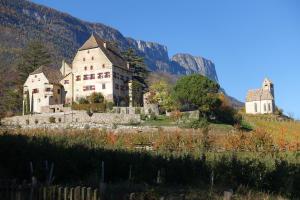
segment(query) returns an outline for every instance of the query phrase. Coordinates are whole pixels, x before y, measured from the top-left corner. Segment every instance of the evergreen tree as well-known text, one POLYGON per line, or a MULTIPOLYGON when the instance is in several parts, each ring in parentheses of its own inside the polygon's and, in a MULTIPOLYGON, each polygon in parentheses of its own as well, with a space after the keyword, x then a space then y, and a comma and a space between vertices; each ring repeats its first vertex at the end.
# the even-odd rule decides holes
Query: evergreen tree
POLYGON ((124 58, 126 59, 129 64, 130 68, 133 73, 133 81, 138 81, 142 86, 142 90, 144 90, 148 88, 148 86, 146 82, 149 72, 147 69, 147 67, 144 61, 144 58, 137 55, 133 48, 129 48, 128 50, 122 53, 124 58))
POLYGON ((133 106, 142 106, 143 102, 143 94, 148 88, 148 86, 146 80, 148 76, 149 72, 146 67, 146 65, 144 61, 144 58, 137 55, 135 51, 131 48, 130 48, 126 50, 128 51, 122 52, 123 56, 127 61, 129 64, 130 69, 133 73, 131 89, 132 89, 132 101, 133 106))
POLYGON ((39 41, 33 41, 29 42, 28 46, 24 48, 21 54, 21 57, 17 67, 19 73, 20 83, 22 86, 28 77, 28 75, 42 65, 47 65, 51 63, 51 56, 48 51, 46 47, 39 41))

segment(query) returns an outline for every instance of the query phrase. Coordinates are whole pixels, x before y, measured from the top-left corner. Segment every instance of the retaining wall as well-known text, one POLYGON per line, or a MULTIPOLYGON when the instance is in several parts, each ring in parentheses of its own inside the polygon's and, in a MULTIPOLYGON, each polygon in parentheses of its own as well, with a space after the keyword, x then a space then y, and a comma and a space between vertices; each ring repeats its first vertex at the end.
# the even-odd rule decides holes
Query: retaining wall
POLYGON ((18 125, 22 126, 27 125, 35 125, 57 123, 87 123, 110 124, 133 124, 141 122, 139 114, 135 114, 113 113, 94 113, 91 117, 84 111, 72 111, 74 112, 58 113, 47 113, 30 115, 18 116, 11 117, 2 119, 2 124, 7 125, 18 125))

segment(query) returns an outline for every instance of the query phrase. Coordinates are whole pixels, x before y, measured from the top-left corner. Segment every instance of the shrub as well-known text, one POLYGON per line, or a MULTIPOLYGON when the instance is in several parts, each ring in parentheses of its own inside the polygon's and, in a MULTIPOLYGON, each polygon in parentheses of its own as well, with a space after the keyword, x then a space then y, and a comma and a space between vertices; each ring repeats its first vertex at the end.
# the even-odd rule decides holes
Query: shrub
POLYGON ((89 103, 103 103, 104 101, 104 95, 103 97, 102 93, 98 92, 95 92, 91 94, 88 98, 89 103))
POLYGON ((206 128, 209 124, 207 120, 208 119, 202 118, 198 119, 200 120, 192 120, 191 122, 187 123, 188 124, 184 127, 189 128, 197 129, 202 128, 206 128))
POLYGON ((112 111, 113 109, 114 103, 112 102, 107 102, 106 105, 107 110, 112 111))
POLYGON ((56 121, 55 117, 49 117, 49 122, 51 123, 55 123, 56 121))
POLYGON ((88 100, 84 98, 80 98, 78 102, 80 104, 88 104, 90 102, 88 100))
POLYGON ((147 115, 143 114, 140 115, 141 120, 146 120, 147 119, 147 115))
POLYGON ((141 108, 135 108, 135 114, 141 114, 141 108))
POLYGON ((106 110, 106 105, 105 103, 101 103, 85 104, 78 104, 74 103, 72 106, 72 109, 75 110, 89 110, 93 112, 100 113, 105 112, 106 110))

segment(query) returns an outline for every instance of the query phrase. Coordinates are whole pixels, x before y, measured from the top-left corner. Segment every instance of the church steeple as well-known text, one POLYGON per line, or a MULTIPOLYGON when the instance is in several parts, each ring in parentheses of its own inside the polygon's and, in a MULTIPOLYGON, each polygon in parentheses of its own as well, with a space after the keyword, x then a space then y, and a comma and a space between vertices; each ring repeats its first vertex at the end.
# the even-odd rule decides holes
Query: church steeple
POLYGON ((262 88, 263 90, 267 90, 271 92, 271 93, 274 98, 274 85, 272 81, 270 79, 266 78, 265 78, 263 82, 262 88))

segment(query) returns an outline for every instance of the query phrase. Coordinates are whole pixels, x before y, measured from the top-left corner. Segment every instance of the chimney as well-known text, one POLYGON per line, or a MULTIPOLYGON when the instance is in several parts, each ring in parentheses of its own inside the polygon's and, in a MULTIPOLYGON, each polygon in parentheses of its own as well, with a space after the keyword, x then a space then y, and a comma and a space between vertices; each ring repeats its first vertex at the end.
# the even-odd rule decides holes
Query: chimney
POLYGON ((105 40, 103 43, 104 48, 107 48, 107 42, 105 40))

